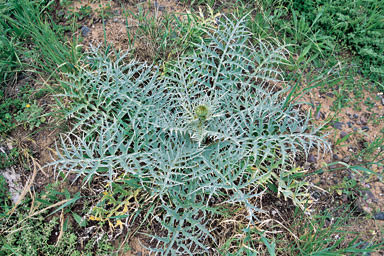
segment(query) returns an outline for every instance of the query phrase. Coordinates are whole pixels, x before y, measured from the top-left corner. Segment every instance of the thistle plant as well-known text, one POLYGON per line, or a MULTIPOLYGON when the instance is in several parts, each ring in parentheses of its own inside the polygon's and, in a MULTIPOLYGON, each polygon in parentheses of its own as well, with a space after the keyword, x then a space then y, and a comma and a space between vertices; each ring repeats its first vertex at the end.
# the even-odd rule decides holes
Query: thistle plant
POLYGON ((161 232, 149 233, 151 241, 150 250, 156 255, 188 255, 214 253, 218 245, 213 234, 212 220, 222 205, 233 205, 247 211, 247 226, 255 225, 263 211, 256 202, 266 192, 268 183, 277 183, 279 192, 301 207, 306 197, 306 184, 292 181, 289 177, 296 173, 291 161, 299 154, 305 156, 313 149, 328 150, 330 145, 321 137, 317 136, 318 130, 310 125, 309 116, 301 112, 298 105, 284 103, 289 87, 284 84, 279 66, 286 64, 287 52, 283 46, 261 40, 251 43, 244 19, 234 21, 224 17, 216 31, 207 31, 207 40, 195 46, 195 54, 183 57, 171 64, 167 72, 162 74, 153 66, 136 62, 124 63, 124 55, 112 60, 97 53, 90 54, 89 63, 78 76, 69 76, 64 85, 65 92, 61 96, 72 100, 67 114, 75 123, 72 133, 63 136, 55 166, 58 171, 67 175, 72 174, 91 183, 97 175, 103 182, 110 183, 122 174, 136 181, 139 187, 153 198, 152 223, 161 226, 161 232))

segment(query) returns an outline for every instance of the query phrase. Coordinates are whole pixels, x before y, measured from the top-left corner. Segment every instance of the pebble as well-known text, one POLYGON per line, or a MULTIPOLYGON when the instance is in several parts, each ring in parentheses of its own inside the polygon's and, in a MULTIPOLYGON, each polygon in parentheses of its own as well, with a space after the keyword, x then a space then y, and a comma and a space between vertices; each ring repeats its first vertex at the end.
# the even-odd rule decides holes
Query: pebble
POLYGON ((315 200, 321 199, 320 198, 321 196, 319 192, 317 192, 317 191, 313 193, 312 196, 315 200))
POLYGON ((359 117, 356 113, 354 115, 353 113, 353 118, 356 119, 359 117))
POLYGON ((343 127, 344 123, 342 122, 334 122, 332 126, 337 129, 341 130, 343 127))
POLYGON ((316 161, 316 158, 311 154, 309 154, 308 158, 308 162, 313 163, 317 162, 316 161))
POLYGON ((380 213, 376 213, 373 217, 374 219, 379 220, 384 220, 384 212, 378 212, 380 213))
POLYGON ((81 34, 84 38, 85 37, 90 33, 90 28, 86 27, 88 26, 83 25, 81 28, 81 34))
POLYGON ((384 98, 381 98, 381 103, 384 107, 384 98))
POLYGON ((367 123, 367 119, 363 116, 360 118, 361 124, 366 125, 367 123))
POLYGON ((337 160, 336 161, 340 159, 338 155, 336 154, 333 155, 333 160, 337 160))
POLYGON ((156 2, 158 1, 155 1, 154 4, 155 8, 160 11, 164 11, 166 7, 161 5, 156 2))
POLYGON ((340 133, 340 137, 341 139, 348 135, 348 133, 344 131, 341 131, 340 133))
POLYGON ((373 193, 369 190, 365 191, 364 192, 364 196, 365 194, 366 198, 372 201, 373 199, 373 201, 377 200, 373 193))
POLYGON ((362 130, 367 131, 369 131, 370 130, 368 126, 364 126, 363 125, 362 130))
POLYGON ((350 121, 348 122, 347 123, 348 127, 351 128, 352 128, 353 124, 354 123, 350 121))
POLYGON ((350 156, 347 156, 343 158, 343 162, 348 163, 350 160, 351 159, 350 156))

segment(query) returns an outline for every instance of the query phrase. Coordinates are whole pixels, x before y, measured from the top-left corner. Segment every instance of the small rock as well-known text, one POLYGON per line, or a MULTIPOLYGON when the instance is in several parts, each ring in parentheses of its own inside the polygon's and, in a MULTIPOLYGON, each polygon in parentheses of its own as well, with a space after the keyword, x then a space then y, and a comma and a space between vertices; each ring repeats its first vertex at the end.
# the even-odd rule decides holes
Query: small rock
POLYGON ((354 115, 353 113, 353 118, 356 119, 359 117, 356 113, 354 115))
POLYGON ((384 98, 381 98, 381 103, 384 107, 384 98))
POLYGON ((340 137, 341 139, 348 135, 348 133, 344 131, 341 131, 340 133, 340 137))
POLYGON ((84 38, 85 37, 90 33, 90 28, 86 27, 88 26, 83 25, 81 28, 81 34, 84 38))
POLYGON ((351 157, 349 156, 347 156, 343 158, 342 161, 346 163, 350 163, 349 162, 351 159, 351 157))
POLYGON ((313 193, 312 196, 315 200, 321 199, 320 198, 321 196, 319 192, 317 192, 317 191, 313 193))
POLYGON ((376 199, 376 198, 373 193, 369 190, 365 191, 364 192, 365 198, 371 200, 371 201, 375 201, 376 199))
POLYGON ((337 160, 336 161, 340 159, 338 155, 336 154, 333 155, 333 160, 337 160))
POLYGON ((372 217, 376 220, 384 220, 384 212, 380 212, 378 213, 377 213, 372 217))
POLYGON ((343 127, 344 123, 342 122, 334 122, 332 126, 337 129, 341 130, 343 127))
POLYGON ((362 127, 362 130, 365 131, 369 131, 370 130, 368 126, 367 127, 366 125, 362 127))
POLYGON ((23 186, 21 177, 18 171, 13 168, 7 168, 1 173, 3 177, 4 177, 8 184, 9 190, 11 196, 11 200, 15 203, 17 202, 23 190, 23 186))
POLYGON ((353 124, 353 122, 349 121, 347 122, 348 128, 352 128, 353 124))
POLYGON ((316 158, 311 154, 309 154, 308 158, 308 162, 313 163, 317 162, 316 161, 316 158))
POLYGON ((334 96, 334 94, 330 92, 326 93, 326 96, 331 97, 333 98, 334 96))
POLYGON ((357 132, 358 129, 356 127, 352 129, 354 130, 352 131, 357 132))
POLYGON ((165 6, 160 5, 156 0, 154 3, 155 8, 160 11, 164 11, 165 10, 165 6))
POLYGON ((360 119, 360 121, 362 125, 366 125, 367 124, 367 120, 363 115, 360 119))

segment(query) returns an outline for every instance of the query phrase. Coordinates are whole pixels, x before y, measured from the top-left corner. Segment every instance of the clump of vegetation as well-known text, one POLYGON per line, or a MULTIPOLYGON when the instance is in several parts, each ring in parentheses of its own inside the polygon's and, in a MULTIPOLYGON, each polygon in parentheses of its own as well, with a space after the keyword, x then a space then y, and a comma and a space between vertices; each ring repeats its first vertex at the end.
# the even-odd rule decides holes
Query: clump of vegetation
POLYGON ((292 158, 300 155, 304 158, 313 148, 323 152, 329 149, 328 143, 317 134, 319 130, 309 125, 309 116, 299 111, 296 105, 288 104, 289 99, 284 100, 289 87, 273 85, 282 79, 278 65, 285 65, 287 52, 284 47, 260 40, 257 45, 251 45, 244 18, 238 21, 223 18, 217 30, 208 33, 209 43, 202 42, 192 56, 184 57, 171 65, 163 75, 154 67, 132 61, 123 65, 124 55, 114 61, 97 53, 90 57, 88 67, 75 76, 69 75, 68 81, 64 82, 65 96, 71 99, 73 106, 66 115, 76 122, 75 129, 85 132, 79 135, 71 134, 63 137, 58 159, 55 163, 58 173, 75 174, 75 180, 81 178, 86 182, 101 181, 108 184, 114 194, 115 180, 123 178, 138 194, 147 195, 152 199, 150 215, 154 225, 161 227, 154 233, 148 234, 153 240, 152 251, 163 255, 188 253, 206 253, 217 246, 213 235, 212 220, 228 205, 233 205, 247 213, 244 221, 251 227, 263 211, 255 201, 264 194, 269 184, 275 184, 277 192, 303 209, 308 196, 306 191, 308 184, 291 178, 301 170, 292 166, 292 158))
POLYGON ((336 1, 325 0, 309 1, 299 1, 291 1, 293 10, 297 11, 301 16, 306 18, 308 24, 312 24, 312 31, 320 31, 321 35, 331 35, 335 43, 339 42, 348 49, 358 56, 361 63, 363 73, 369 77, 382 82, 384 71, 382 67, 384 63, 384 43, 383 45, 384 35, 383 33, 384 25, 382 21, 384 18, 384 3, 378 0, 374 1, 361 0, 357 1, 350 1, 346 0, 336 1))
POLYGON ((77 232, 75 228, 68 219, 64 221, 52 216, 48 214, 46 206, 52 206, 56 202, 57 198, 60 193, 53 188, 55 187, 48 186, 42 194, 36 196, 33 200, 26 198, 22 204, 17 209, 13 209, 13 205, 10 202, 9 195, 6 182, 2 176, 0 176, 0 183, 1 187, 0 194, 0 205, 1 209, 0 216, 0 255, 29 255, 27 256, 39 255, 113 255, 114 248, 105 237, 96 237, 85 239, 80 237, 82 232, 77 232), (35 214, 37 212, 41 214, 35 214))

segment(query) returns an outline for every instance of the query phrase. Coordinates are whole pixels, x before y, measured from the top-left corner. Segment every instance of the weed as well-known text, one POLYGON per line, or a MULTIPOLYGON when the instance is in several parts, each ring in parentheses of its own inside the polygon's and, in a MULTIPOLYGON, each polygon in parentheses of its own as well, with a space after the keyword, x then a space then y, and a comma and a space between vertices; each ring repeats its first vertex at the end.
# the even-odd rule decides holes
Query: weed
POLYGON ((18 123, 23 124, 25 129, 27 129, 27 128, 31 131, 36 128, 37 128, 46 121, 46 119, 44 115, 42 115, 43 109, 39 107, 36 101, 32 102, 34 103, 29 104, 29 103, 25 104, 24 109, 19 111, 15 117, 15 119, 18 123))
MULTIPOLYGON (((108 242, 108 238, 103 235, 91 238, 85 240, 79 237, 79 231, 75 229, 68 219, 60 219, 51 215, 58 211, 64 209, 64 207, 59 208, 49 214, 48 210, 62 197, 66 198, 70 197, 68 191, 59 192, 57 184, 48 186, 32 200, 32 198, 25 198, 23 203, 16 209, 16 212, 11 215, 8 214, 12 206, 9 201, 7 187, 4 178, 0 175, 0 180, 1 188, 0 192, 1 204, 0 232, 1 236, 0 241, 0 255, 9 255, 13 254, 20 255, 96 255, 115 255, 113 246, 108 242)), ((67 204, 65 210, 70 212, 70 205, 67 204)), ((75 214, 73 214, 74 219, 78 221, 75 214)))
POLYGON ((167 61, 194 48, 194 44, 198 43, 204 38, 205 30, 209 30, 212 29, 216 19, 212 15, 207 17, 202 14, 200 16, 189 14, 170 14, 166 13, 162 15, 157 15, 147 11, 144 8, 140 7, 137 14, 130 12, 125 13, 126 18, 131 17, 138 22, 137 27, 134 33, 130 33, 130 28, 127 22, 127 31, 129 40, 134 46, 136 42, 141 42, 139 45, 146 41, 146 51, 152 55, 150 59, 167 61))
POLYGON ((86 130, 82 133, 64 136, 55 167, 60 173, 75 174, 75 179, 83 178, 83 182, 91 182, 98 176, 109 185, 115 196, 118 186, 117 178, 122 176, 132 190, 123 189, 128 195, 123 193, 118 202, 106 195, 98 207, 110 201, 114 210, 108 215, 100 209, 98 219, 112 216, 124 209, 124 199, 143 191, 153 198, 153 211, 149 212, 154 222, 162 228, 161 232, 148 235, 155 241, 152 250, 163 255, 209 251, 209 241, 214 241, 210 228, 210 217, 216 211, 210 200, 236 205, 248 212, 249 226, 257 218, 257 214, 263 211, 252 201, 261 196, 268 183, 276 183, 277 192, 302 207, 307 198, 306 183, 291 178, 300 175, 301 169, 289 167, 292 158, 302 152, 307 155, 313 148, 328 150, 329 146, 325 140, 317 135, 318 130, 309 125, 309 116, 301 114, 295 105, 281 99, 289 90, 267 85, 281 80, 281 73, 278 66, 286 63, 284 47, 259 40, 257 45, 251 45, 244 18, 239 21, 223 20, 214 32, 207 32, 208 40, 202 41, 192 55, 181 58, 170 66, 165 73, 161 73, 153 67, 133 61, 123 65, 124 56, 118 56, 115 61, 96 53, 89 60, 90 70, 84 69, 77 76, 69 75, 68 81, 62 82, 66 92, 62 95, 74 100, 73 108, 66 115, 76 121, 74 130, 86 130))
MULTIPOLYGON (((0 3, 0 10, 1 24, 0 29, 5 29, 6 33, 0 33, 6 35, 4 40, 8 40, 8 44, 12 46, 11 42, 15 42, 23 45, 17 49, 13 47, 8 46, 7 49, 12 49, 13 53, 9 56, 18 56, 18 65, 23 64, 29 67, 34 66, 35 70, 44 71, 55 76, 54 72, 58 70, 65 71, 74 71, 78 57, 78 49, 61 41, 59 35, 60 31, 54 31, 61 28, 55 25, 47 13, 44 19, 40 14, 40 9, 46 9, 34 1, 25 1, 27 0, 17 1, 13 0, 6 3, 0 3), (32 51, 28 47, 28 43, 33 46, 32 51)), ((12 71, 14 73, 17 69, 12 71)))
POLYGON ((355 235, 354 233, 346 230, 348 223, 347 221, 352 219, 350 210, 347 210, 337 217, 333 214, 329 212, 323 212, 322 214, 311 217, 305 216, 297 210, 295 217, 296 220, 290 228, 300 236, 287 246, 285 248, 290 255, 341 255, 361 255, 364 253, 369 253, 375 251, 381 245, 374 245, 374 244, 362 241, 357 237, 353 239, 348 239, 348 235, 355 235))
MULTIPOLYGON (((10 198, 10 194, 8 190, 8 185, 6 180, 3 175, 0 175, 0 219, 2 219, 10 209, 11 209, 12 205, 10 198)), ((3 153, 0 153, 0 161, 3 153)), ((4 168, 2 167, 0 166, 0 168, 4 168)))
POLYGON ((17 160, 20 154, 19 150, 17 148, 13 148, 9 151, 11 152, 2 151, 4 150, 0 149, 0 169, 4 169, 14 165, 17 163, 17 160))
POLYGON ((381 21, 384 16, 384 6, 383 2, 378 0, 374 1, 361 0, 357 1, 352 1, 342 0, 337 2, 328 0, 319 0, 311 2, 301 1, 291 1, 293 8, 301 13, 312 22, 316 22, 314 29, 321 32, 324 35, 332 35, 335 41, 341 42, 343 45, 355 53, 359 58, 360 65, 363 73, 368 77, 380 82, 384 73, 379 70, 383 64, 384 59, 382 55, 383 49, 383 24, 381 21))
POLYGON ((77 12, 76 10, 75 12, 74 8, 69 8, 68 15, 67 19, 75 19, 79 21, 81 21, 85 19, 90 17, 92 14, 92 8, 88 5, 82 5, 77 12))

